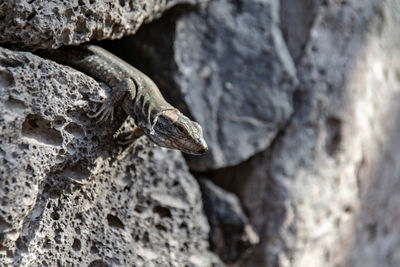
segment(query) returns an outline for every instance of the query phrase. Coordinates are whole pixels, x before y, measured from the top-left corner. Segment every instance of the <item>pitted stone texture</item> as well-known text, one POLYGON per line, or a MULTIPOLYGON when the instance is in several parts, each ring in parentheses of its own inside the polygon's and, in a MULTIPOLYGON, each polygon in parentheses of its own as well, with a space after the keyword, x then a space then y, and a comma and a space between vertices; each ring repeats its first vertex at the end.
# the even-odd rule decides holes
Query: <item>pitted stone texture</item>
POLYGON ((31 48, 57 48, 63 45, 78 44, 92 40, 114 39, 121 38, 123 35, 134 34, 137 30, 144 22, 149 21, 157 17, 165 10, 178 3, 195 3, 197 0, 121 0, 117 1, 111 0, 102 1, 90 0, 74 0, 68 1, 56 0, 42 1, 20 0, 7 0, 5 1, 0 1, 0 43, 12 43, 31 48))
POLYGON ((86 180, 89 175, 85 170, 96 157, 100 152, 98 139, 102 132, 98 130, 82 111, 91 106, 88 102, 82 99, 83 95, 93 93, 101 88, 91 79, 87 79, 84 75, 67 68, 46 62, 28 53, 16 53, 2 48, 0 54, 0 84, 1 88, 0 99, 0 123, 1 127, 0 148, 1 153, 0 176, 0 193, 1 202, 0 213, 3 223, 0 234, 3 252, 12 249, 13 243, 18 237, 25 218, 36 203, 39 187, 43 180, 49 173, 63 170, 76 171, 76 178, 86 180))
POLYGON ((375 1, 325 1, 314 21, 304 54, 297 69, 300 85, 295 95, 295 114, 289 125, 275 141, 271 149, 256 156, 238 167, 222 171, 215 175, 218 183, 238 193, 261 240, 261 246, 244 262, 243 266, 319 267, 352 266, 400 266, 399 197, 399 166, 400 52, 399 16, 400 4, 397 0, 375 1))
POLYGON ((181 103, 185 102, 188 113, 202 125, 210 150, 206 155, 198 157, 187 157, 192 169, 201 171, 234 165, 239 163, 269 146, 276 134, 286 123, 293 111, 292 96, 296 82, 294 66, 280 32, 278 24, 279 20, 278 1, 273 0, 255 1, 237 1, 217 0, 211 1, 198 10, 183 10, 180 17, 174 12, 168 14, 152 25, 147 25, 134 36, 121 41, 118 53, 136 66, 141 66, 157 83, 163 92, 174 105, 184 110, 181 103), (124 47, 126 52, 120 52, 124 47))
POLYGON ((210 266, 218 261, 212 254, 207 252, 207 223, 203 215, 198 185, 190 174, 179 152, 165 149, 144 147, 138 145, 135 152, 120 156, 120 158, 102 158, 97 168, 95 177, 88 183, 82 186, 63 185, 62 191, 56 196, 51 192, 60 186, 60 181, 47 181, 30 218, 30 222, 21 234, 20 243, 25 244, 27 253, 21 252, 17 262, 24 266, 53 266, 57 265, 66 266, 89 266, 102 263, 106 266, 210 266))
POLYGON ((144 139, 139 140, 135 150, 133 146, 124 150, 113 142, 112 134, 125 117, 118 108, 119 120, 111 124, 97 125, 84 114, 96 111, 96 105, 88 101, 89 97, 97 98, 108 93, 109 88, 100 86, 96 81, 68 67, 59 65, 24 52, 15 52, 0 48, 0 242, 0 265, 7 264, 22 266, 89 266, 108 265, 169 266, 186 265, 208 266, 219 261, 207 251, 208 225, 202 214, 201 200, 198 187, 179 152, 154 147, 144 139))

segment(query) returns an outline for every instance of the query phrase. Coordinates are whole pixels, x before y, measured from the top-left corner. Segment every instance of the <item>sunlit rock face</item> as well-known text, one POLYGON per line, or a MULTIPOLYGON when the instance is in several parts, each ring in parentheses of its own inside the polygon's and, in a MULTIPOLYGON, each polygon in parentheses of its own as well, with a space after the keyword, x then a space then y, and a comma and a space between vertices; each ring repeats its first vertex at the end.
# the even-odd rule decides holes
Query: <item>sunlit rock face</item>
POLYGON ((138 140, 136 144, 127 148, 118 146, 113 139, 112 135, 125 116, 117 108, 117 121, 97 126, 86 114, 96 111, 96 106, 88 101, 90 97, 107 94, 109 87, 101 87, 91 78, 70 68, 42 59, 27 52, 15 52, 0 48, 0 228, 0 265, 29 266, 113 266, 118 265, 155 266, 182 266, 187 265, 204 266, 219 265, 219 260, 208 251, 208 224, 203 214, 199 187, 189 171, 180 152, 157 147, 145 139, 138 140))

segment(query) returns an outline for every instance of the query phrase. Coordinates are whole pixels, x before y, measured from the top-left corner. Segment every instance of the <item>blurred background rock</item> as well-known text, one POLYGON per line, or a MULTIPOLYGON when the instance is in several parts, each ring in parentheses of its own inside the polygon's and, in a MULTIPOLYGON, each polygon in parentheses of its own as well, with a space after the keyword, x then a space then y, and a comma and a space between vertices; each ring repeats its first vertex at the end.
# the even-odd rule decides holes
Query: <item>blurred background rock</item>
POLYGON ((57 0, 47 1, 0 1, 0 41, 4 47, 18 47, 20 53, 0 48, 0 141, 0 200, 0 250, 3 263, 18 265, 68 265, 115 266, 120 265, 157 266, 352 266, 400 266, 400 151, 400 16, 400 3, 396 0, 254 0, 170 1, 142 0, 101 1, 81 0, 65 2, 57 0), (83 115, 96 107, 86 104, 88 96, 106 92, 109 88, 80 73, 32 55, 36 48, 54 48, 89 41, 96 42, 151 76, 168 100, 202 125, 211 151, 203 157, 191 157, 156 147, 142 139, 137 150, 127 151, 110 144, 112 132, 119 122, 108 127, 96 126, 83 115))

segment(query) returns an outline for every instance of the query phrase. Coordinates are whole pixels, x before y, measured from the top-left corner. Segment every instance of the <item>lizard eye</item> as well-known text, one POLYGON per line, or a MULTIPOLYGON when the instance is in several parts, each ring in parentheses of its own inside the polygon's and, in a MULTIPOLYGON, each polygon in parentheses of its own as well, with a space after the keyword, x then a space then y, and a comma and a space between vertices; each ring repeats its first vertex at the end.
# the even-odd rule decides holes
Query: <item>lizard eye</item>
POLYGON ((177 128, 180 132, 184 132, 185 131, 184 127, 180 126, 177 126, 177 128))

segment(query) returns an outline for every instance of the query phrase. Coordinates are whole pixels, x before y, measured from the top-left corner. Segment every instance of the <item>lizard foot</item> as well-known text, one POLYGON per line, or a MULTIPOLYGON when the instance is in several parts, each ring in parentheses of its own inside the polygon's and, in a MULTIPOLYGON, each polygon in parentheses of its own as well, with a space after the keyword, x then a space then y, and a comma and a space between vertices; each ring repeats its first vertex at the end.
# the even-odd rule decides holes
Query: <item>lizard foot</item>
POLYGON ((106 122, 109 118, 112 122, 113 120, 114 112, 114 108, 110 101, 107 101, 107 99, 102 100, 94 99, 90 98, 89 100, 96 103, 100 103, 102 104, 100 108, 96 113, 91 115, 92 114, 87 113, 87 116, 92 119, 97 119, 96 123, 100 124, 101 123, 106 122))

